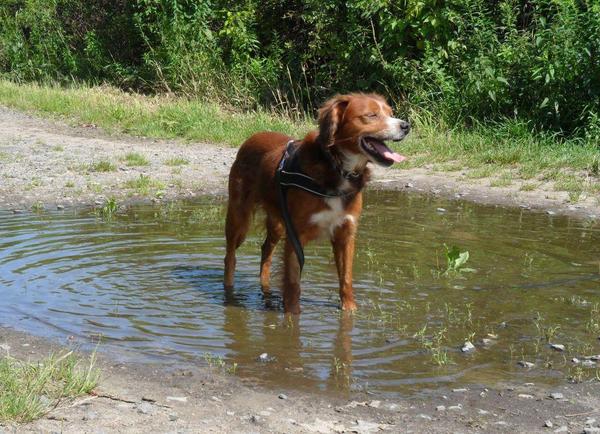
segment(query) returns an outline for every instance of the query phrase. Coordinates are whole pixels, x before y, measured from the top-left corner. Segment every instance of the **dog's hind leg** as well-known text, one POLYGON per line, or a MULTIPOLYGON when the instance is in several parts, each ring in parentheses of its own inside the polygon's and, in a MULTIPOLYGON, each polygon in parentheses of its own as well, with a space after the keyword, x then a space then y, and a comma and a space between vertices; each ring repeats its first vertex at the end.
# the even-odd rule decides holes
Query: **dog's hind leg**
POLYGON ((260 282, 263 293, 269 292, 270 286, 270 272, 272 261, 273 252, 278 242, 281 238, 284 232, 284 228, 281 222, 272 218, 272 217, 267 216, 266 223, 267 236, 261 248, 260 282))
MULTIPOLYGON (((251 197, 236 187, 230 178, 229 200, 226 221, 226 253, 224 261, 224 285, 225 289, 229 289, 233 288, 235 268, 236 266, 236 250, 243 242, 249 229, 254 207, 254 203, 251 197)), ((240 181, 235 184, 239 185, 240 181)))
MULTIPOLYGON (((284 274, 283 291, 284 311, 285 313, 298 314, 300 313, 300 296, 301 292, 300 281, 300 276, 301 272, 299 262, 293 247, 290 241, 286 240, 284 255, 284 274)), ((302 246, 304 244, 300 239, 302 246)))

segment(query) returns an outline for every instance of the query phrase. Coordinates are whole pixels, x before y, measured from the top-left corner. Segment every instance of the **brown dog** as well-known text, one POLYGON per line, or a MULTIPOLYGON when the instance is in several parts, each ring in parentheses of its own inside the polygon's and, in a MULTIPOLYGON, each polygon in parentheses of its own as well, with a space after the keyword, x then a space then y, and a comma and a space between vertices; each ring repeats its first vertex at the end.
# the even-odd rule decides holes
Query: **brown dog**
MULTIPOLYGON (((295 163, 301 177, 309 178, 325 193, 321 196, 293 186, 286 191, 288 215, 301 246, 323 234, 329 236, 332 243, 339 280, 339 291, 342 310, 356 310, 352 284, 352 268, 354 252, 354 239, 362 206, 362 190, 369 179, 368 161, 387 167, 406 158, 391 151, 383 142, 387 140, 400 141, 408 134, 410 127, 408 122, 392 117, 392 111, 383 97, 375 94, 351 94, 334 96, 319 111, 319 129, 310 133, 294 146, 295 163)), ((263 291, 268 294, 272 256, 275 246, 285 232, 284 218, 278 180, 278 168, 291 137, 276 132, 261 132, 250 137, 240 148, 229 175, 229 198, 226 222, 226 247, 224 285, 227 290, 233 287, 236 258, 234 253, 244 240, 256 206, 262 206, 266 214, 266 239, 262 247, 260 280, 263 291)), ((283 301, 285 313, 300 313, 300 262, 288 233, 285 246, 284 259, 283 301)))

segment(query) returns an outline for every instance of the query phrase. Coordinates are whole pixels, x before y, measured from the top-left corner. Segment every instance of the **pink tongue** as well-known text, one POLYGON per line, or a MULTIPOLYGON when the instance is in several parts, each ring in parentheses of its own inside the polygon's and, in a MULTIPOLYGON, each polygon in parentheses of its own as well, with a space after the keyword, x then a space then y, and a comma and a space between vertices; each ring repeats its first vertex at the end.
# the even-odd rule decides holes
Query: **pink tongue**
POLYGON ((383 153, 383 156, 389 160, 392 160, 399 163, 406 160, 407 158, 404 156, 394 152, 387 151, 383 153))

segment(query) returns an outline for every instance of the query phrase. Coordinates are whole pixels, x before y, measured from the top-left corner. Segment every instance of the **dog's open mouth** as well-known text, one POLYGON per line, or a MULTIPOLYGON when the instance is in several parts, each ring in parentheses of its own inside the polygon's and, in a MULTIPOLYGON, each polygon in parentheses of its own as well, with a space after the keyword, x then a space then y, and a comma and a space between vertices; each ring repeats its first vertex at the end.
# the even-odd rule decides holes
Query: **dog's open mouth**
POLYGON ((361 137, 359 142, 362 149, 372 160, 374 162, 383 166, 390 166, 395 162, 401 162, 407 159, 406 157, 394 152, 382 141, 373 137, 365 136, 366 137, 361 137))

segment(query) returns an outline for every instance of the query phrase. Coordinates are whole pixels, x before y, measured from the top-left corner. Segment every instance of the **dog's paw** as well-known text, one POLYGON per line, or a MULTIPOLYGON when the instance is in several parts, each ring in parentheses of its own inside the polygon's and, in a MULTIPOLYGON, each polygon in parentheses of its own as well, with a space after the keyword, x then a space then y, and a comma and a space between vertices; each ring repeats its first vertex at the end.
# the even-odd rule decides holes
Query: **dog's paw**
POLYGON ((357 306, 355 302, 352 300, 349 300, 342 302, 341 308, 345 311, 349 311, 351 312, 357 310, 357 306))

